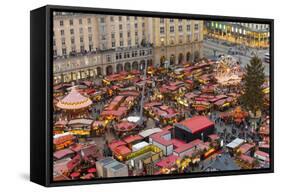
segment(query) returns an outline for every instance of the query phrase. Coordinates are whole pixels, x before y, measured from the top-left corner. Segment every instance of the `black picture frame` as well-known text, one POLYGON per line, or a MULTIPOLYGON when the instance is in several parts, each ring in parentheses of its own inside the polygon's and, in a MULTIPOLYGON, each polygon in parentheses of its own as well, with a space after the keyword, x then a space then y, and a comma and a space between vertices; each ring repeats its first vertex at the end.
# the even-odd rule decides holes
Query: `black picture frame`
POLYGON ((111 183, 126 182, 173 179, 204 177, 248 174, 269 173, 274 173, 274 82, 274 19, 251 18, 207 15, 203 15, 180 13, 156 12, 129 10, 106 9, 100 8, 78 7, 50 5, 49 5, 30 11, 30 58, 31 62, 30 70, 31 78, 30 83, 31 87, 30 94, 30 124, 30 180, 41 185, 51 187, 56 186, 90 184, 111 183), (88 13, 100 14, 121 15, 158 17, 187 18, 197 20, 231 21, 240 22, 249 22, 269 24, 270 28, 270 78, 270 167, 265 169, 258 169, 231 171, 223 171, 185 174, 152 176, 132 177, 108 178, 89 180, 82 180, 53 182, 52 179, 52 118, 52 88, 53 80, 52 76, 53 64, 52 50, 53 24, 53 11, 88 13))

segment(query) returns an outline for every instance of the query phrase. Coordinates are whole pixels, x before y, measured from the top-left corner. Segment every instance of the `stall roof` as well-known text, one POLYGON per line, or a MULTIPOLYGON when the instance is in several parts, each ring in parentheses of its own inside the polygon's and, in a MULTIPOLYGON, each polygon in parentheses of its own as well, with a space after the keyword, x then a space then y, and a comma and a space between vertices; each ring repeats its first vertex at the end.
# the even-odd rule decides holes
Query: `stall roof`
POLYGON ((234 139, 232 142, 231 142, 226 145, 228 147, 233 149, 239 146, 244 143, 244 140, 239 138, 234 139))
POLYGON ((181 146, 175 149, 174 152, 179 153, 181 153, 185 151, 193 148, 197 145, 203 142, 199 139, 195 139, 197 140, 194 140, 188 143, 184 144, 181 146))
POLYGON ((131 148, 130 150, 127 146, 123 145, 121 145, 117 147, 112 151, 120 155, 125 156, 131 153, 131 148))
POLYGON ((241 145, 238 150, 242 152, 240 153, 244 153, 243 154, 248 152, 248 151, 254 147, 255 147, 255 144, 244 143, 246 144, 241 145))
POLYGON ((126 143, 131 143, 135 141, 138 141, 144 139, 139 135, 129 135, 129 136, 123 139, 126 143))
POLYGON ((72 150, 68 149, 65 149, 61 150, 54 152, 53 156, 57 159, 60 159, 66 156, 74 153, 72 150))
POLYGON ((201 131, 210 127, 214 125, 214 123, 205 116, 194 116, 194 117, 187 119, 176 124, 175 125, 180 128, 187 131, 191 132, 193 134, 197 132, 201 131))
POLYGON ((148 129, 141 132, 138 134, 141 136, 144 138, 145 138, 151 135, 162 131, 162 129, 158 128, 150 128, 152 129, 148 129))
POLYGON ((93 121, 92 119, 72 119, 74 120, 70 120, 68 123, 68 125, 82 124, 86 125, 90 125, 94 122, 93 121))
POLYGON ((149 145, 150 144, 144 141, 141 142, 136 144, 132 146, 133 151, 137 151, 149 145))
POLYGON ((156 163, 157 166, 163 168, 168 168, 172 166, 176 163, 176 161, 179 157, 175 155, 171 155, 167 157, 156 163))

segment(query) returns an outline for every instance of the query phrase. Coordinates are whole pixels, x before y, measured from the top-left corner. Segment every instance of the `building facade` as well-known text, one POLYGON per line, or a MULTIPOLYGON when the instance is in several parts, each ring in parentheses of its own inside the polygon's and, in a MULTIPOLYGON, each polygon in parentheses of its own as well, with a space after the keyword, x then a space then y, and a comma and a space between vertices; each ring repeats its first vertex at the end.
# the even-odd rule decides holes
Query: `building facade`
POLYGON ((269 40, 270 36, 269 29, 269 25, 267 24, 246 23, 228 22, 206 21, 205 21, 204 26, 205 24, 205 30, 204 32, 206 36, 217 38, 223 40, 234 43, 248 46, 254 48, 268 48, 269 46, 269 40))
POLYGON ((61 13, 54 13, 53 43, 54 69, 54 83, 65 82, 91 77, 107 75, 123 71, 140 70, 144 68, 144 64, 153 65, 163 65, 167 63, 170 65, 192 61, 197 59, 202 56, 203 34, 203 21, 199 21, 183 19, 170 19, 145 17, 101 15, 89 14, 61 13))

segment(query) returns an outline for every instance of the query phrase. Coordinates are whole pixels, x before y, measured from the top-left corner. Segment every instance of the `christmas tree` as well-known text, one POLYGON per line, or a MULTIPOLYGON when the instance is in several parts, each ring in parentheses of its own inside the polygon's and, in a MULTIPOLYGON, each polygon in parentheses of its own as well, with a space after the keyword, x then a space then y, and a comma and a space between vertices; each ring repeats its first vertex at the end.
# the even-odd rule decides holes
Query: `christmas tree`
POLYGON ((259 111, 263 109, 264 101, 264 95, 262 90, 263 90, 262 86, 265 80, 264 69, 262 62, 260 58, 256 56, 254 56, 250 61, 250 62, 246 67, 246 72, 244 78, 245 81, 244 86, 244 92, 241 97, 242 105, 243 103, 244 108, 250 111, 255 114, 259 111))

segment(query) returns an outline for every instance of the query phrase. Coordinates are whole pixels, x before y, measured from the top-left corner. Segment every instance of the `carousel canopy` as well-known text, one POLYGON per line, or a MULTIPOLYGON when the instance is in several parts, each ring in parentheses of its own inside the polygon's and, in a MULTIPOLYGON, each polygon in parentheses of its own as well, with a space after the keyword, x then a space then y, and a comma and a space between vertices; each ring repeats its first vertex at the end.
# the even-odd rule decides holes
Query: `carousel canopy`
POLYGON ((68 110, 76 110, 85 108, 89 107, 92 103, 92 101, 88 98, 82 95, 73 87, 72 88, 68 95, 67 95, 57 103, 57 107, 61 109, 68 110))

